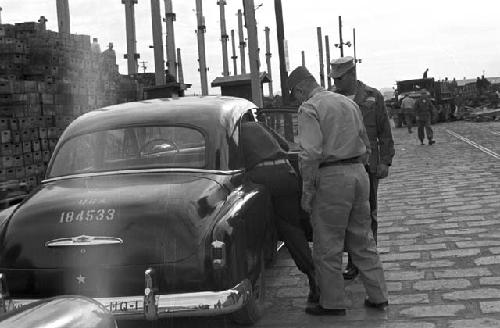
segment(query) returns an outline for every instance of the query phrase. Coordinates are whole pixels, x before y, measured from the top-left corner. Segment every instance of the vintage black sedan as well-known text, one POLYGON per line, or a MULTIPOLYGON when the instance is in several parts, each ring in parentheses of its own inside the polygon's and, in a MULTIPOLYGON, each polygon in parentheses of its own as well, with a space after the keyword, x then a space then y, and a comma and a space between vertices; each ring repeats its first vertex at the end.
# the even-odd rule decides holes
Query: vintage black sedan
POLYGON ((111 106, 82 115, 68 126, 57 143, 43 183, 20 204, 3 211, 0 215, 0 237, 1 311, 24 306, 39 299, 61 295, 84 295, 99 301, 118 319, 141 319, 154 320, 161 317, 229 315, 239 324, 252 324, 260 318, 264 293, 264 264, 275 256, 276 244, 268 192, 261 186, 252 184, 246 177, 239 144, 240 119, 243 114, 255 109, 255 105, 244 99, 225 97, 187 97, 176 99, 158 99, 111 106))

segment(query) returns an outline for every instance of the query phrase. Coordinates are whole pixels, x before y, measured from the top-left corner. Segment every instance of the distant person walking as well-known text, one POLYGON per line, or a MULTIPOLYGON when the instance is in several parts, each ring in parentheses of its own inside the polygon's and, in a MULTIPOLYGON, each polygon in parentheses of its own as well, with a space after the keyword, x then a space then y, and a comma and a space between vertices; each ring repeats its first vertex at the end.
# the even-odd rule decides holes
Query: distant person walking
POLYGON ((421 94, 416 101, 415 106, 415 114, 418 130, 418 137, 422 145, 424 146, 425 133, 427 135, 428 143, 430 146, 436 142, 433 140, 433 131, 431 127, 431 123, 433 115, 435 108, 428 94, 426 89, 422 89, 421 94), (424 128, 426 130, 424 135, 424 128))
MULTIPOLYGON (((378 220, 377 219, 377 199, 379 179, 382 179, 388 176, 389 171, 395 151, 391 128, 383 97, 379 91, 366 85, 357 79, 356 68, 353 57, 348 56, 337 59, 331 63, 331 76, 334 80, 334 84, 337 92, 353 100, 360 108, 370 143, 371 153, 369 160, 369 164, 366 168, 369 175, 370 187, 370 194, 369 198, 371 217, 371 227, 375 241, 377 241, 378 220)), ((358 269, 353 264, 350 256, 348 263, 343 275, 346 280, 354 279, 358 274, 358 269)))
POLYGON ((410 134, 412 133, 412 129, 413 121, 415 118, 414 114, 415 110, 415 100, 412 96, 408 95, 406 95, 403 99, 401 105, 405 117, 405 121, 408 129, 408 133, 410 134))
POLYGON ((342 258, 344 247, 348 250, 361 273, 361 278, 368 296, 365 301, 366 306, 383 310, 388 304, 388 294, 382 266, 370 226, 369 181, 364 165, 370 150, 370 144, 359 108, 353 101, 346 97, 326 90, 318 85, 315 79, 305 67, 301 66, 291 72, 288 81, 288 87, 291 91, 291 95, 301 103, 298 112, 299 142, 300 146, 299 161, 303 182, 301 203, 304 210, 310 214, 313 230, 313 257, 320 290, 320 303, 306 307, 306 313, 313 315, 345 315, 346 311, 344 284, 342 276, 342 258))

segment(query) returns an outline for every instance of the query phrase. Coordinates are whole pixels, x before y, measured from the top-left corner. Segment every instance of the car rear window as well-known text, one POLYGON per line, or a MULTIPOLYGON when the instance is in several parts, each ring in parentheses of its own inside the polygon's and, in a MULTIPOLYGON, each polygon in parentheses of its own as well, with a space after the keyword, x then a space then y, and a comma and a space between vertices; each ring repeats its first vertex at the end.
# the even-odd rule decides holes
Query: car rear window
POLYGON ((141 126, 94 132, 77 136, 65 141, 56 153, 48 178, 75 174, 123 170, 160 168, 205 168, 205 137, 199 130, 183 126, 141 126))

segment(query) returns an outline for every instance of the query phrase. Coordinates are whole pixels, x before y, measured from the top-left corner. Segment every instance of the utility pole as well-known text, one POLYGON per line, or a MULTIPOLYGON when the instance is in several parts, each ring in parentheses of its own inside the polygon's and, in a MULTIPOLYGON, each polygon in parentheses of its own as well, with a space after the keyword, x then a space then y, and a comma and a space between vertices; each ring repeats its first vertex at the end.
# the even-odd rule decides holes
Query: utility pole
POLYGON ((362 63, 362 59, 357 59, 356 52, 356 37, 355 28, 353 28, 353 46, 354 52, 355 66, 358 63, 362 63))
POLYGON ((2 20, 1 15, 2 10, 3 10, 1 6, 0 8, 0 24, 2 24, 2 20))
POLYGON ((141 65, 142 70, 143 68, 143 73, 146 73, 147 66, 146 65, 147 61, 141 61, 140 63, 141 65))
POLYGON ((224 0, 220 0, 216 3, 219 5, 220 9, 220 17, 221 39, 222 44, 223 64, 223 71, 222 75, 225 76, 229 76, 228 59, 228 51, 227 47, 228 37, 226 29, 225 10, 224 6, 226 5, 226 1, 224 0))
POLYGON ((231 58, 233 61, 233 75, 237 75, 237 59, 235 43, 235 33, 233 28, 231 31, 232 53, 232 57, 231 58))
POLYGON ((270 28, 266 26, 265 30, 266 40, 266 56, 267 72, 271 80, 269 84, 269 93, 270 97, 273 97, 273 87, 271 67, 271 57, 272 55, 270 51, 270 28))
POLYGON ((245 65, 246 56, 245 52, 246 48, 246 43, 244 39, 243 22, 242 15, 242 11, 238 9, 238 20, 239 40, 240 55, 241 65, 241 74, 246 74, 246 63, 245 65))
POLYGON ((181 57, 181 49, 179 48, 177 48, 177 53, 178 71, 178 82, 181 86, 181 89, 184 82, 183 69, 181 57))
POLYGON ((342 21, 341 16, 338 16, 339 26, 339 45, 341 57, 344 57, 343 49, 343 45, 342 32, 342 21))
POLYGON ((56 0, 56 6, 58 21, 58 29, 59 33, 70 34, 70 14, 68 0, 56 0))
POLYGON ((205 21, 202 10, 202 0, 196 0, 196 8, 198 28, 197 31, 198 39, 198 43, 199 67, 201 84, 202 94, 204 96, 208 95, 208 91, 207 72, 205 54, 205 37, 204 35, 206 30, 205 21))
POLYGON ((306 67, 304 66, 306 66, 305 55, 305 51, 303 51, 301 52, 302 58, 302 66, 306 67))
POLYGON ((329 90, 332 86, 331 78, 330 75, 331 71, 330 58, 330 50, 329 37, 327 34, 325 37, 326 59, 327 71, 327 86, 329 90))
POLYGON ((172 75, 177 81, 176 53, 174 27, 173 23, 176 19, 176 15, 173 11, 172 0, 165 0, 165 11, 166 33, 166 49, 167 61, 166 65, 168 69, 170 75, 172 75))
POLYGON ((162 25, 159 0, 151 0, 152 27, 153 39, 154 60, 155 64, 155 85, 165 85, 164 55, 163 50, 163 46, 162 25))
POLYGON ((282 96, 283 104, 288 104, 289 96, 289 91, 287 87, 287 83, 288 75, 286 67, 286 63, 284 45, 284 39, 285 41, 284 32, 284 26, 283 19, 282 4, 281 0, 276 0, 274 1, 277 31, 277 38, 278 48, 280 67, 280 76, 281 92, 282 96))
POLYGON ((127 60, 128 74, 131 75, 138 73, 138 65, 137 60, 141 57, 137 54, 136 45, 136 39, 135 16, 134 5, 138 3, 138 0, 122 0, 122 4, 125 4, 126 22, 127 48, 127 54, 123 57, 127 60))
POLYGON ((319 51, 320 71, 320 83, 322 87, 325 87, 324 67, 323 53, 323 49, 322 36, 321 27, 317 27, 317 31, 318 45, 319 51))
POLYGON ((260 76, 260 71, 259 50, 258 41, 257 26, 255 16, 255 9, 254 0, 243 0, 245 15, 245 23, 247 30, 248 40, 249 44, 248 49, 250 70, 251 76, 252 99, 254 103, 259 108, 263 108, 263 102, 261 85, 260 76))

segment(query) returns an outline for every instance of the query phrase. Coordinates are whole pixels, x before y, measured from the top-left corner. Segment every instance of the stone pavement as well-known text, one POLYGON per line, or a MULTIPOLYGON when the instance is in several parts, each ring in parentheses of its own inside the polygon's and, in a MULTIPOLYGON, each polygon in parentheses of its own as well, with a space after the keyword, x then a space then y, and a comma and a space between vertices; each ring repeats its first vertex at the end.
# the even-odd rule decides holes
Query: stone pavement
POLYGON ((277 265, 268 271, 268 306, 266 314, 256 327, 316 327, 465 328, 500 327, 500 121, 485 123, 459 122, 441 124, 433 126, 437 143, 432 146, 421 146, 415 132, 409 135, 406 129, 393 129, 396 153, 389 177, 381 182, 379 192, 379 252, 384 265, 386 278, 390 294, 388 311, 382 312, 366 309, 363 305, 365 295, 363 286, 358 279, 345 285, 349 306, 346 317, 312 317, 304 314, 305 300, 308 291, 306 279, 294 266, 286 250, 281 251, 277 265))

